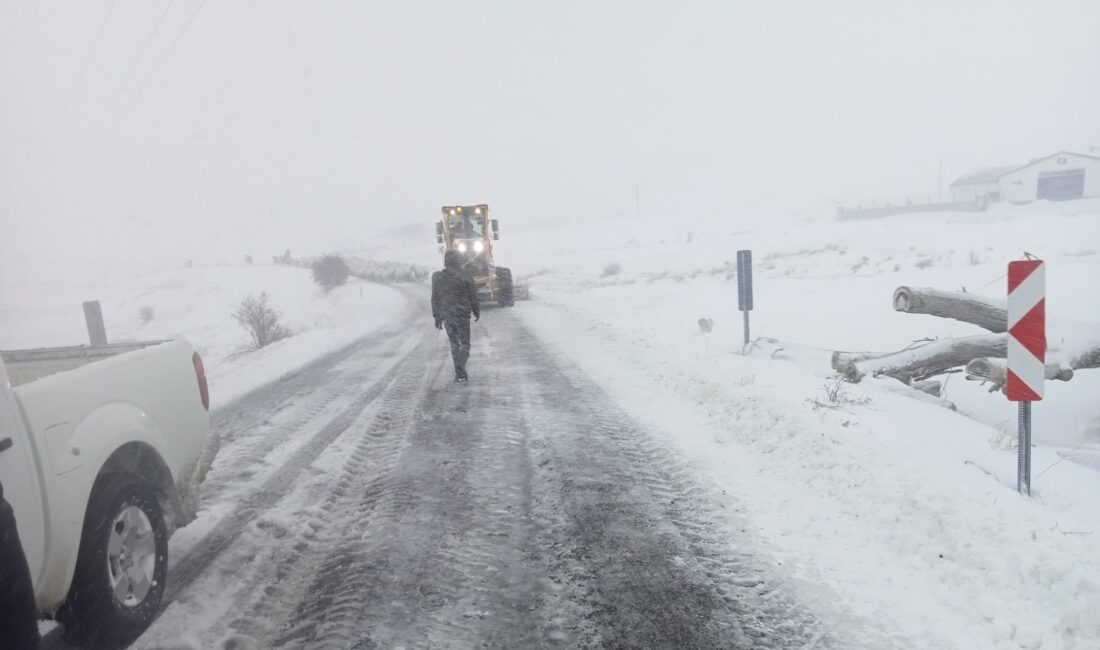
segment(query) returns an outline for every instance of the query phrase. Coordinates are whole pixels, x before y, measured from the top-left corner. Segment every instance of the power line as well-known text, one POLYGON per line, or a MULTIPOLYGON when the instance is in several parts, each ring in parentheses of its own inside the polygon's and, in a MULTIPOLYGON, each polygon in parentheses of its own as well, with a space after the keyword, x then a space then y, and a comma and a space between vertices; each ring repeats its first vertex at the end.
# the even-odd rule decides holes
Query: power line
POLYGON ((85 57, 84 61, 77 78, 70 91, 64 107, 63 114, 67 114, 82 83, 93 55, 100 41, 106 25, 118 0, 112 0, 110 5, 100 24, 94 40, 85 57))
POLYGON ((143 80, 137 91, 137 97, 140 97, 147 84, 171 54, 209 0, 202 0, 202 1, 184 25, 183 29, 179 32, 168 48, 143 80))
POLYGON ((97 139, 99 135, 104 129, 106 123, 113 121, 116 116, 118 103, 127 83, 132 77, 145 52, 162 25, 175 0, 168 0, 167 4, 154 25, 145 38, 139 50, 132 60, 108 102, 104 117, 100 119, 95 130, 86 136, 79 149, 82 153, 90 144, 97 139))
POLYGON ((112 105, 121 93, 126 83, 131 77, 137 66, 154 37, 159 30, 165 18, 176 0, 169 0, 163 11, 155 24, 144 40, 144 42, 129 66, 113 96, 112 105))
MULTIPOLYGON (((172 42, 142 80, 139 85, 131 101, 131 106, 141 96, 146 86, 177 45, 208 1, 203 0, 196 8, 172 42)), ((136 68, 140 58, 152 40, 168 12, 174 4, 174 0, 170 0, 153 29, 149 34, 138 55, 131 64, 131 68, 120 84, 112 101, 112 106, 117 101, 131 72, 136 68)), ((88 151, 94 148, 95 141, 109 127, 105 124, 85 140, 84 151, 88 151)), ((127 106, 122 106, 117 110, 109 113, 105 121, 110 122, 116 119, 124 112, 127 106)))

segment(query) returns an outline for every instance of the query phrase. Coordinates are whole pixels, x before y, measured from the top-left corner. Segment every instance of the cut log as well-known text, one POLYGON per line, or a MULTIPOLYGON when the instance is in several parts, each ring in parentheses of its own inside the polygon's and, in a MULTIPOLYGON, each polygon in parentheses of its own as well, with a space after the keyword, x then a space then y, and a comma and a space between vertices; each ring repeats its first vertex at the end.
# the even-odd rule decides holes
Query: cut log
POLYGON ((893 302, 895 311, 917 314, 923 314, 952 319, 973 324, 994 333, 1004 333, 1007 329, 1007 316, 1005 302, 961 292, 949 292, 928 288, 918 288, 903 286, 894 291, 893 302))
POLYGON ((837 370, 848 380, 857 383, 866 375, 892 377, 907 384, 936 376, 966 365, 970 360, 980 357, 1004 357, 1006 353, 1006 336, 993 334, 947 339, 927 343, 910 349, 879 357, 852 362, 837 370))
MULTIPOLYGON (((967 379, 973 381, 986 381, 992 384, 991 392, 1001 389, 1007 384, 1007 360, 995 358, 975 358, 966 364, 965 370, 967 379)), ((1052 364, 1045 367, 1045 376, 1046 380, 1069 381, 1074 377, 1074 369, 1052 364)))
POLYGON ((1069 362, 1070 367, 1076 370, 1085 369, 1095 369, 1100 368, 1100 343, 1097 346, 1087 350, 1071 358, 1069 362))
POLYGON ((858 362, 882 357, 893 353, 869 352, 857 352, 833 351, 831 358, 831 367, 836 371, 840 372, 850 364, 858 362))

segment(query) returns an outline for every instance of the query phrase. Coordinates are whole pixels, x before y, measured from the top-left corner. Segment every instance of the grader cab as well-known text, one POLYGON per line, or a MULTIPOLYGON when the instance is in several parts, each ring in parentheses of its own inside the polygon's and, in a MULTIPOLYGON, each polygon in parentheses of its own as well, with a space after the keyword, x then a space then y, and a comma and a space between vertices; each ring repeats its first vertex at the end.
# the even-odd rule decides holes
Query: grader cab
POLYGON ((525 288, 515 285, 510 269, 494 265, 493 243, 499 239, 499 220, 489 218, 489 207, 485 204, 468 206, 443 206, 441 220, 436 223, 437 243, 442 245, 441 252, 456 251, 463 257, 464 268, 472 277, 478 289, 479 299, 496 302, 499 306, 513 306, 516 299, 527 298, 525 288))

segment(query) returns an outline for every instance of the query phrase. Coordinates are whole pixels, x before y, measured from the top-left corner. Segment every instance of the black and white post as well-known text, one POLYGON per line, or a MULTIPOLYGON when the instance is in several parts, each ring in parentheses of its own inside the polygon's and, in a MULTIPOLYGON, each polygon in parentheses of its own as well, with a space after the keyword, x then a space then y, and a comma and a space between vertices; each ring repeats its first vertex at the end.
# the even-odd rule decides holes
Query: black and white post
POLYGON ((750 318, 749 313, 753 308, 752 259, 751 250, 739 250, 737 254, 738 305, 743 314, 743 352, 747 351, 750 340, 750 318))

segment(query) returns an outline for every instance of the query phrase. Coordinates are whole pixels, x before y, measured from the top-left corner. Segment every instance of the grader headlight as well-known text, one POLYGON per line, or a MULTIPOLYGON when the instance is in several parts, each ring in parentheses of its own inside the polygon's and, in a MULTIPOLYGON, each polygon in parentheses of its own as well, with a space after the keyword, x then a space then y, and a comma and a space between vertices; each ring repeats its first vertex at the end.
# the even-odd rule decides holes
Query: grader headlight
POLYGON ((484 242, 479 240, 474 242, 473 246, 475 253, 480 253, 484 251, 485 247, 484 242))

